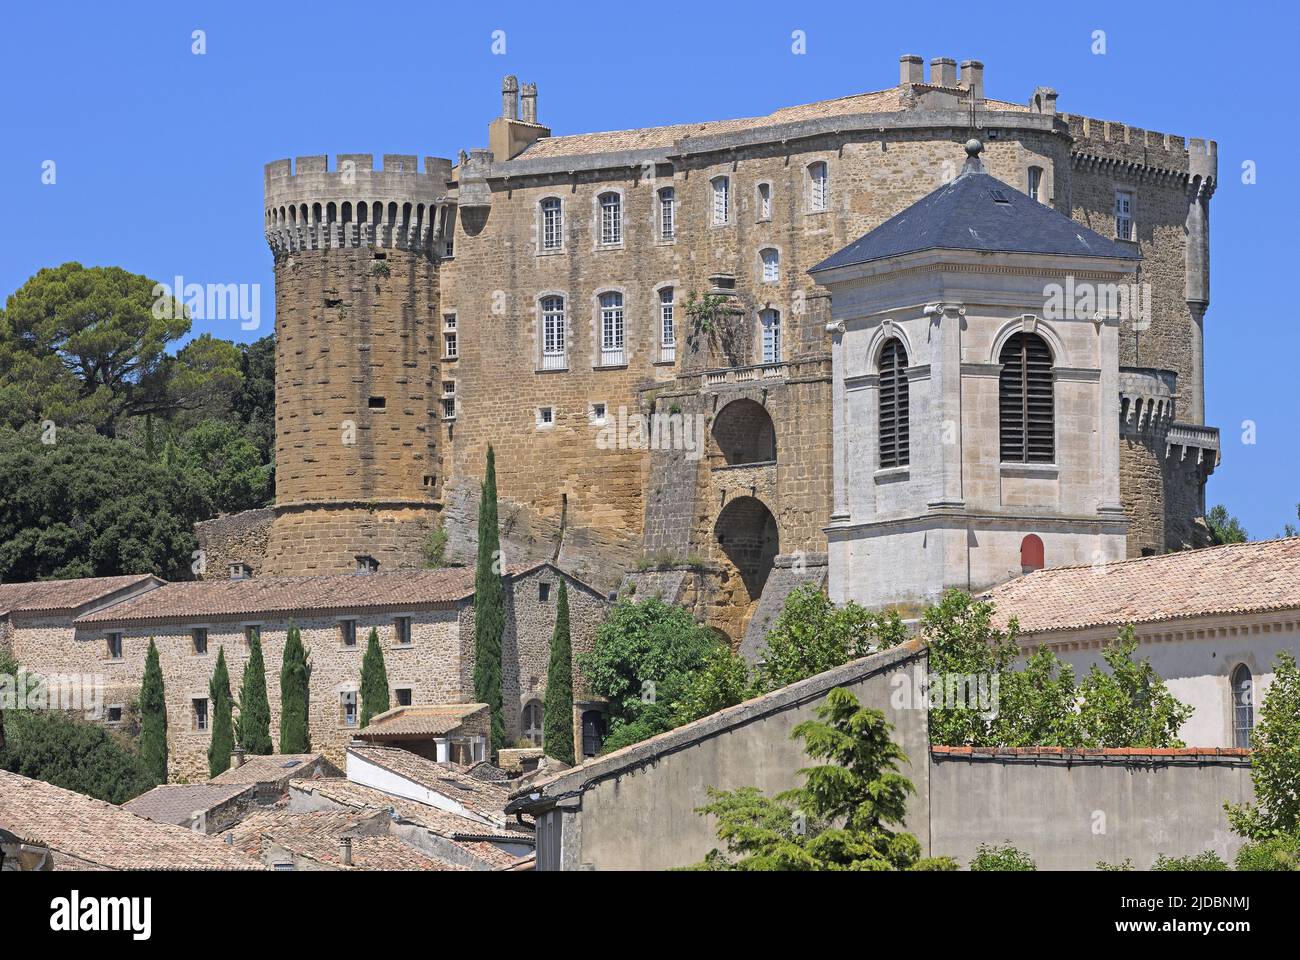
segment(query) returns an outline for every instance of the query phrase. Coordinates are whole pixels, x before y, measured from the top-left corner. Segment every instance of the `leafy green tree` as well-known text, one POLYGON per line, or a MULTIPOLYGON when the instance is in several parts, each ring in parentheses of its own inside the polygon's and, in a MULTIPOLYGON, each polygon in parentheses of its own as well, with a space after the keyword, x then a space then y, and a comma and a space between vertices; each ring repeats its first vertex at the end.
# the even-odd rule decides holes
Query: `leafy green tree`
MULTIPOLYGON (((1294 524, 1289 522, 1284 525, 1284 529, 1282 535, 1284 537, 1293 537, 1300 536, 1300 528, 1294 524)), ((1297 520, 1300 520, 1300 503, 1297 503, 1296 508, 1297 520)))
POLYGON ((1227 864, 1213 851, 1206 851, 1201 854, 1170 858, 1159 854, 1151 869, 1152 871, 1169 872, 1221 872, 1229 869, 1227 864))
POLYGON ((376 628, 372 627, 369 635, 366 652, 363 659, 361 675, 361 706, 360 727, 365 728, 373 717, 389 710, 389 687, 384 656, 380 644, 376 628))
POLYGON ((149 777, 157 784, 166 783, 168 778, 167 716, 163 674, 161 670, 159 656, 153 637, 149 641, 140 695, 140 735, 139 740, 141 761, 149 777))
POLYGON ((1248 841, 1239 849, 1234 862, 1237 870, 1242 871, 1277 872, 1289 872, 1300 871, 1300 834, 1278 834, 1264 839, 1248 841))
POLYGON ((236 423, 204 419, 180 437, 178 450, 203 486, 208 500, 216 510, 229 513, 265 506, 271 502, 273 477, 271 467, 263 462, 256 446, 236 423))
POLYGON ((236 726, 239 744, 247 753, 255 755, 269 755, 273 753, 273 746, 270 734, 270 714, 263 651, 258 632, 254 630, 249 640, 249 658, 244 668, 239 705, 240 709, 236 726))
POLYGON ((760 656, 761 665, 755 685, 756 692, 768 692, 841 665, 881 647, 893 646, 905 638, 906 632, 897 614, 875 614, 853 602, 837 607, 822 589, 806 583, 790 593, 776 622, 766 638, 766 648, 760 656))
POLYGON ((502 640, 505 624, 503 574, 499 537, 497 490, 493 447, 488 446, 486 474, 482 484, 478 522, 478 548, 475 587, 475 656, 474 685, 476 701, 489 705, 491 720, 491 748, 494 753, 506 745, 502 692, 502 640))
POLYGON ((309 683, 310 669, 297 625, 290 620, 280 677, 281 689, 280 750, 282 754, 306 754, 310 749, 308 717, 309 683))
POLYGON ((1132 626, 1125 626, 1116 640, 1103 649, 1102 656, 1112 672, 1108 675, 1095 665, 1079 685, 1080 719, 1084 742, 1087 746, 1156 748, 1184 746, 1176 734, 1192 714, 1194 709, 1175 698, 1147 660, 1133 661, 1137 645, 1132 626))
POLYGON ((155 284, 149 278, 114 267, 84 267, 71 261, 55 268, 42 269, 9 297, 0 320, 0 404, 12 425, 47 418, 62 424, 85 423, 111 435, 120 416, 156 406, 158 390, 153 384, 167 365, 166 347, 189 331, 190 322, 183 308, 155 311, 155 284))
POLYGON ((1025 872, 1038 870, 1029 854, 1016 848, 1009 841, 1002 847, 981 843, 977 850, 976 856, 971 860, 969 869, 972 871, 1025 872))
POLYGON ((597 630, 592 650, 578 658, 591 690, 608 700, 607 720, 609 725, 603 750, 611 751, 672 728, 675 724, 676 705, 693 677, 724 646, 715 634, 696 623, 684 609, 655 598, 637 602, 620 600, 597 630))
POLYGON ((919 842, 913 835, 896 829, 902 822, 913 785, 897 768, 908 759, 891 738, 892 729, 880 711, 863 707, 848 690, 835 687, 816 711, 817 719, 798 724, 791 738, 802 739, 808 757, 829 762, 800 769, 805 785, 768 799, 751 786, 735 791, 710 790, 710 803, 697 811, 718 818, 717 835, 727 849, 711 851, 696 869, 717 870, 876 870, 955 869, 957 864, 947 857, 921 859, 919 842))
POLYGON ((561 578, 558 591, 556 621, 550 648, 543 716, 543 742, 547 755, 568 764, 575 763, 573 725, 572 651, 570 629, 570 613, 566 582, 561 578))
POLYGON ((211 732, 208 756, 210 777, 215 777, 229 769, 234 746, 234 737, 232 713, 232 699, 229 674, 223 647, 221 647, 214 673, 209 686, 211 709, 211 732))
POLYGON ((1237 518, 1229 514, 1227 507, 1221 504, 1215 506, 1206 514, 1205 518, 1214 545, 1248 542, 1249 536, 1237 518))
POLYGON ((99 724, 68 712, 53 710, 11 711, 7 717, 6 744, 0 754, 0 769, 94 797, 115 804, 122 804, 157 784, 140 757, 131 746, 99 724))
POLYGON ((269 335, 250 343, 239 345, 241 382, 240 387, 233 400, 233 408, 248 437, 258 449, 261 461, 268 464, 273 463, 275 448, 275 339, 269 335))
POLYGON ((173 356, 165 355, 151 375, 144 380, 126 411, 133 415, 162 416, 183 429, 208 418, 234 420, 232 406, 242 384, 240 345, 203 334, 188 343, 173 356))
POLYGON ((195 546, 193 523, 214 514, 201 477, 148 458, 129 442, 104 438, 87 431, 58 429, 51 433, 34 424, 17 431, 0 426, 0 580, 11 581, 153 573, 168 579, 191 579, 191 559, 195 546))
POLYGON ((1274 678, 1261 705, 1251 736, 1251 763, 1256 803, 1239 806, 1226 805, 1229 821, 1234 831, 1252 841, 1265 841, 1281 837, 1300 838, 1300 736, 1300 673, 1294 654, 1284 650, 1277 654, 1274 665, 1274 678))
POLYGON ((689 675, 680 694, 674 702, 673 725, 681 725, 712 714, 757 695, 753 688, 749 667, 743 658, 733 653, 728 646, 720 645, 707 658, 701 668, 689 675))

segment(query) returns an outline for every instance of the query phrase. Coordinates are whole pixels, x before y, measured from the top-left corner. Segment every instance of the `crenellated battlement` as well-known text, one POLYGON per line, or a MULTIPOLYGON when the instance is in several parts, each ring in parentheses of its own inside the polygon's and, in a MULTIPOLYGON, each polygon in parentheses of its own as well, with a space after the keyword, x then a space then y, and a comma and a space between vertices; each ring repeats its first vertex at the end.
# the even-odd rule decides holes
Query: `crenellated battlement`
POLYGON ((265 165, 264 196, 265 235, 274 255, 331 247, 368 246, 421 250, 445 256, 452 233, 456 204, 447 187, 453 170, 450 159, 425 157, 422 172, 416 155, 384 155, 382 169, 375 169, 373 154, 338 154, 334 170, 329 169, 329 156, 310 156, 278 160, 265 165))
POLYGON ((1129 125, 1071 114, 1063 114, 1073 138, 1075 158, 1085 158, 1094 162, 1114 163, 1153 168, 1163 171, 1187 175, 1189 179, 1212 183, 1217 180, 1217 141, 1151 131, 1129 125))

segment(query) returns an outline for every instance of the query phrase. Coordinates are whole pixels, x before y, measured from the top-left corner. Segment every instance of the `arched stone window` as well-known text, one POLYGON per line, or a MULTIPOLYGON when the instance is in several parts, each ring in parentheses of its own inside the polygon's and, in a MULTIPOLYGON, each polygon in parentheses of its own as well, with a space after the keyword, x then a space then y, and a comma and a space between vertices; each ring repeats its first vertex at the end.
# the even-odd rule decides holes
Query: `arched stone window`
POLYGON ((999 386, 1001 461, 1008 463, 1053 463, 1055 458, 1054 437, 1053 357, 1047 343, 1036 334, 1019 333, 1010 337, 1002 349, 999 359, 1001 366, 999 386))
POLYGON ((1232 714, 1233 746, 1240 748, 1250 748, 1254 723, 1254 695, 1253 680, 1249 668, 1244 664, 1239 664, 1233 671, 1231 681, 1233 710, 1232 714))
POLYGON ((1045 557, 1044 544, 1039 536, 1031 534, 1023 538, 1020 549, 1022 573, 1027 573, 1044 568, 1045 564, 1045 557))
POLYGON ((543 738, 544 716, 542 704, 537 700, 531 700, 523 708, 521 720, 521 729, 523 738, 539 748, 543 746, 543 738))
POLYGON ((777 458, 775 431, 772 419, 767 410, 755 400, 743 398, 728 402, 715 416, 712 427, 713 436, 727 465, 774 462, 777 458))
POLYGON ((879 465, 882 469, 909 465, 910 460, 909 388, 906 371, 908 360, 905 348, 898 338, 889 338, 882 348, 879 366, 879 465))

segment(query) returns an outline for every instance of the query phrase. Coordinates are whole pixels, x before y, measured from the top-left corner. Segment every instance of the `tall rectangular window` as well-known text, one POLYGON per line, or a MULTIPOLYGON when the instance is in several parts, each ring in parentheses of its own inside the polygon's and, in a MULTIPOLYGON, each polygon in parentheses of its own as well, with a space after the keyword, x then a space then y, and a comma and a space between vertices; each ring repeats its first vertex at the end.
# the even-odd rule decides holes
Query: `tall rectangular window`
POLYGON ((820 161, 809 165, 810 185, 810 209, 814 211, 825 211, 828 207, 828 168, 826 162, 820 161))
POLYGON ((355 727, 358 721, 357 706, 357 693, 353 691, 343 691, 340 695, 340 722, 343 727, 355 727))
POLYGON ((725 176, 719 176, 712 180, 713 199, 712 222, 716 225, 728 224, 730 211, 730 200, 729 178, 725 176))
POLYGON ((402 616, 394 619, 394 629, 395 643, 399 645, 410 645, 412 641, 411 626, 411 617, 402 616))
POLYGON ((457 317, 455 313, 443 314, 443 328, 444 350, 443 355, 445 359, 456 359, 458 355, 458 338, 457 317))
POLYGON ((660 361, 665 362, 675 361, 675 296, 673 287, 663 287, 659 293, 659 322, 661 338, 660 361))
POLYGON ((343 646, 348 647, 355 647, 357 640, 357 625, 355 620, 348 619, 340 621, 340 638, 343 646))
POLYGON ((666 241, 675 239, 675 188, 665 188, 659 191, 660 221, 660 233, 661 239, 666 241))
POLYGON ((196 627, 191 630, 193 654, 202 655, 207 653, 208 645, 208 628, 204 627, 196 627))
POLYGON ((1122 190, 1117 190, 1115 196, 1115 227, 1116 237, 1122 240, 1131 241, 1135 239, 1134 222, 1134 195, 1132 191, 1122 190))
POLYGON ((548 198, 543 200, 541 204, 542 220, 542 249, 550 251, 563 249, 563 224, 562 201, 558 198, 548 198))
POLYGON ((192 729, 197 732, 208 731, 208 700, 205 698, 197 698, 192 700, 192 729))
POLYGON ((107 655, 110 660, 119 660, 123 658, 123 634, 120 632, 111 632, 106 635, 107 651, 107 655))
POLYGON ((608 292, 600 296, 601 348, 601 366, 616 366, 625 364, 625 327, 623 294, 616 292, 608 292))
POLYGON ((1041 193, 1043 169, 1037 166, 1030 166, 1028 169, 1027 188, 1028 195, 1033 199, 1042 203, 1043 198, 1041 193))
POLYGON ((601 215, 601 243, 607 245, 615 245, 622 242, 621 195, 611 192, 600 195, 601 215))
POLYGON ((775 248, 768 248, 761 251, 762 267, 762 276, 763 282, 768 283, 778 282, 780 278, 779 253, 775 248))
POLYGON ((772 214, 771 191, 771 185, 767 183, 760 183, 757 189, 757 220, 762 221, 767 221, 771 219, 772 214))
POLYGON ((781 363, 781 318, 779 310, 768 309, 761 312, 760 317, 762 332, 762 363, 767 364, 781 363))
POLYGON ((566 348, 566 327, 564 298, 557 296, 543 298, 541 305, 543 332, 543 369, 560 369, 565 366, 566 348))

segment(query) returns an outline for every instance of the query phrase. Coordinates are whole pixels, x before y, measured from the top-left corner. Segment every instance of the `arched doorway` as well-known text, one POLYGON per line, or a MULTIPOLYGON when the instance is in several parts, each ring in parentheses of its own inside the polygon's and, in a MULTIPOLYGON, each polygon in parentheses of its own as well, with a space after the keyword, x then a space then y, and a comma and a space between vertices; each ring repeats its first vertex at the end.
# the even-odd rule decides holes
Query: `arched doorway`
POLYGON ((714 439, 727 465, 774 462, 777 458, 775 431, 772 419, 768 412, 761 404, 749 399, 738 399, 727 404, 716 414, 712 428, 714 439))
POLYGON ((759 499, 749 496, 741 496, 729 501, 719 515, 714 528, 715 539, 720 550, 741 577, 751 602, 758 600, 779 551, 779 532, 774 516, 759 499))

